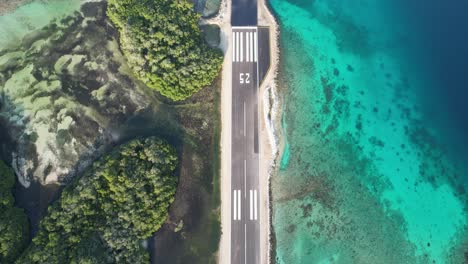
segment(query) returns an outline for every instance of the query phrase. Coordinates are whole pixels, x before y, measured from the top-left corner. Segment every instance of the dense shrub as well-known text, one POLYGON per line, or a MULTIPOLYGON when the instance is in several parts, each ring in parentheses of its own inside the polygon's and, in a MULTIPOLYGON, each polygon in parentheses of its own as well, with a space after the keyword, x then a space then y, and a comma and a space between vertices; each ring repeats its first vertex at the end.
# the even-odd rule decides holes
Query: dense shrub
POLYGON ((50 207, 48 214, 41 222, 39 231, 32 244, 16 263, 149 263, 149 253, 142 247, 141 242, 159 229, 167 217, 168 209, 174 198, 177 182, 174 172, 177 164, 177 158, 175 149, 163 141, 155 138, 149 138, 142 140, 135 140, 123 145, 116 150, 100 159, 79 179, 65 188, 59 200, 50 207))
POLYGON ((14 186, 15 180, 15 176, 11 168, 7 167, 4 162, 0 160, 0 263, 11 263, 22 251, 25 247, 28 239, 28 231, 29 229, 27 217, 22 209, 14 207, 14 198, 12 194, 12 189, 14 186))
POLYGON ((175 101, 186 99, 201 88, 210 84, 217 75, 220 69, 222 61, 222 55, 220 51, 209 48, 203 39, 198 23, 200 16, 193 9, 193 4, 187 0, 109 0, 107 14, 120 32, 120 38, 121 48, 126 56, 130 66, 138 77, 148 86, 155 89, 165 96, 175 101))

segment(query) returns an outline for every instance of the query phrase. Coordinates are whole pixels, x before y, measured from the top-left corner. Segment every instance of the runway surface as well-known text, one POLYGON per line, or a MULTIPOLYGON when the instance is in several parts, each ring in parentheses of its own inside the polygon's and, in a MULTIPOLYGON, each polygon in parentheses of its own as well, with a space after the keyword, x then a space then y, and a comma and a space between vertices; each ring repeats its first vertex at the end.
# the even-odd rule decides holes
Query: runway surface
POLYGON ((259 84, 258 75, 258 36, 257 27, 232 27, 232 53, 232 117, 231 190, 231 260, 231 264, 246 263, 260 263, 260 250, 259 203, 260 199, 259 184, 259 155, 258 126, 258 97, 257 92, 259 84))
POLYGON ((232 4, 231 6, 232 10, 231 15, 231 24, 234 28, 234 26, 257 26, 257 0, 232 0, 232 4))

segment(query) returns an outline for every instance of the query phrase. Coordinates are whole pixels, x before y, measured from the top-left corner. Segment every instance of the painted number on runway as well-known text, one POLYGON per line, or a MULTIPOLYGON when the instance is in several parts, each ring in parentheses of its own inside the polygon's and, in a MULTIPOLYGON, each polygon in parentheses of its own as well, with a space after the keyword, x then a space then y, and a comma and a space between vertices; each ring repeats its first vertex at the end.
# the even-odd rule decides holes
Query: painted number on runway
POLYGON ((240 73, 240 84, 249 84, 250 82, 250 73, 240 73))

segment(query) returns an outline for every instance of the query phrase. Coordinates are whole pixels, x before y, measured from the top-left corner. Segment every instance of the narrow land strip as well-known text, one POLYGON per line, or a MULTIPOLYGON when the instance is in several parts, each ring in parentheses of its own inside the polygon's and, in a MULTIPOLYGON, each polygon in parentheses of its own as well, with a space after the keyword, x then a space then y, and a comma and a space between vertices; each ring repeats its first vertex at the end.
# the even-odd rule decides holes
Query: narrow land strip
MULTIPOLYGON (((260 249, 261 263, 269 263, 270 239, 270 225, 269 180, 270 174, 274 171, 279 148, 277 134, 279 117, 277 113, 279 108, 275 82, 278 58, 278 28, 274 18, 268 9, 265 0, 258 0, 258 26, 268 26, 270 30, 270 68, 259 90, 259 129, 260 165, 259 169, 260 187, 258 198, 259 206, 257 210, 261 228, 260 235, 260 249)), ((230 263, 231 253, 231 220, 233 216, 233 208, 231 208, 231 201, 234 197, 231 191, 231 136, 232 125, 231 121, 232 111, 232 63, 235 52, 230 45, 232 38, 232 33, 230 20, 231 14, 231 4, 229 0, 222 0, 220 11, 216 17, 202 21, 202 24, 217 24, 221 30, 221 38, 220 47, 225 55, 222 74, 221 109, 222 128, 221 137, 221 214, 222 232, 219 250, 219 263, 230 263)), ((255 57, 257 53, 249 53, 255 57)))
POLYGON ((277 88, 276 79, 278 67, 279 53, 278 43, 279 29, 275 19, 268 8, 267 0, 258 0, 258 22, 259 26, 268 26, 270 30, 270 67, 260 87, 259 94, 260 124, 260 163, 259 167, 260 185, 260 215, 264 217, 260 218, 261 235, 260 239, 261 245, 262 264, 270 263, 270 258, 271 246, 270 241, 271 233, 270 226, 271 228, 270 191, 270 176, 274 173, 279 155, 279 143, 280 121, 279 108, 280 102, 277 93, 277 88))

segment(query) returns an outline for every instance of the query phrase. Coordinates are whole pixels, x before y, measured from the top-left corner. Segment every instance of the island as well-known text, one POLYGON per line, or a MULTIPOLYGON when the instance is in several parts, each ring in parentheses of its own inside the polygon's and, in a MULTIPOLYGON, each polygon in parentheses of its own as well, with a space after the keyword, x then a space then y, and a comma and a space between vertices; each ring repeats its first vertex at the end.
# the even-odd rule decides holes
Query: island
POLYGON ((216 262, 220 236, 220 110, 220 73, 223 57, 220 45, 219 29, 212 25, 199 25, 199 21, 211 16, 217 5, 216 1, 182 2, 176 5, 169 1, 93 1, 68 0, 64 1, 17 1, 2 11, 0 22, 13 26, 0 28, 0 155, 1 208, 0 263, 146 263, 156 260, 160 263, 184 262, 187 258, 197 263, 216 262))

